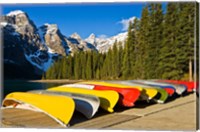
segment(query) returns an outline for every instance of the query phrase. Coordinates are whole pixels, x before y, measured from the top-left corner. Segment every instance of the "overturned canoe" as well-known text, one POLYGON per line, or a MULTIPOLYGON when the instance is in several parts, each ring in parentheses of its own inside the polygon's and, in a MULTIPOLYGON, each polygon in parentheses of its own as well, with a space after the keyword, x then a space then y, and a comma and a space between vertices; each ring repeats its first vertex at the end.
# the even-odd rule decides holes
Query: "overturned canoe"
POLYGON ((187 92, 191 92, 195 91, 198 86, 198 83, 186 81, 172 80, 155 80, 159 82, 164 82, 174 84, 185 85, 187 88, 187 92))
POLYGON ((123 106, 127 107, 131 107, 134 106, 135 101, 137 101, 137 99, 138 99, 140 95, 140 91, 138 89, 122 88, 120 89, 115 87, 107 86, 100 85, 90 84, 85 84, 77 83, 79 84, 74 83, 76 84, 71 84, 63 85, 61 86, 70 87, 83 88, 87 89, 102 90, 112 90, 118 92, 120 94, 118 103, 123 106))
POLYGON ((2 104, 4 109, 7 108, 12 108, 25 109, 40 112, 45 113, 43 114, 47 115, 53 119, 61 125, 65 127, 69 122, 72 117, 73 114, 75 109, 75 104, 72 98, 68 97, 61 96, 45 95, 30 93, 17 92, 13 92, 13 93, 8 94, 3 101, 3 103, 2 104))
POLYGON ((139 83, 134 82, 136 83, 129 81, 115 81, 115 83, 117 83, 133 86, 134 87, 135 86, 139 86, 143 88, 153 88, 157 90, 160 95, 161 96, 156 96, 152 99, 154 100, 158 103, 163 103, 167 100, 168 96, 168 93, 163 89, 158 87, 154 87, 139 83))
POLYGON ((132 88, 140 90, 140 96, 141 94, 140 99, 141 100, 149 100, 156 96, 157 92, 157 90, 153 89, 145 89, 141 87, 138 86, 136 87, 131 86, 122 84, 117 84, 109 82, 101 81, 102 82, 98 81, 89 81, 85 82, 81 82, 79 83, 86 84, 91 84, 105 86, 109 86, 119 88, 129 88, 134 89, 132 88))
POLYGON ((61 86, 63 87, 56 87, 48 89, 46 90, 51 91, 56 91, 65 92, 76 93, 89 95, 93 95, 99 97, 100 101, 100 106, 105 110, 109 112, 114 112, 114 109, 113 109, 117 103, 119 98, 119 94, 117 92, 108 90, 104 91, 96 90, 92 90, 79 88, 67 87, 61 86))
POLYGON ((186 87, 179 85, 166 83, 162 82, 158 82, 154 80, 155 81, 151 80, 135 80, 132 82, 138 82, 146 84, 153 86, 164 88, 171 88, 175 90, 175 91, 178 95, 182 95, 186 90, 186 87))
POLYGON ((99 107, 100 103, 100 101, 98 97, 90 95, 79 94, 75 93, 59 92, 55 91, 39 90, 32 90, 34 91, 30 91, 28 92, 42 94, 53 95, 57 95, 69 97, 73 98, 73 99, 75 103, 75 109, 81 113, 86 117, 88 118, 88 119, 93 117, 97 111, 99 107))

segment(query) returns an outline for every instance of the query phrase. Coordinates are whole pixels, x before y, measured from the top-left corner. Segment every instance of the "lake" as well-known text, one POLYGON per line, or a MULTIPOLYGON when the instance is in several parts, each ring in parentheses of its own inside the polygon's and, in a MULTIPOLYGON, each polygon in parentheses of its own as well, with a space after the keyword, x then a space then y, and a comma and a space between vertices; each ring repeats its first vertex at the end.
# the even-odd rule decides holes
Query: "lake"
POLYGON ((3 82, 2 99, 8 94, 12 92, 25 92, 31 90, 46 89, 57 86, 66 84, 66 82, 59 83, 51 82, 36 82, 22 81, 16 80, 18 81, 14 80, 7 80, 3 82))

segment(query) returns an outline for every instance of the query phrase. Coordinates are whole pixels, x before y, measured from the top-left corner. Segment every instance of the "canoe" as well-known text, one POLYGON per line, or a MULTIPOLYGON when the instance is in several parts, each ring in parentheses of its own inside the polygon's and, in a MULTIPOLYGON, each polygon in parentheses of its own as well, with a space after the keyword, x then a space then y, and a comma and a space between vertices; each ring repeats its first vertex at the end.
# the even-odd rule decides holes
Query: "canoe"
POLYGON ((146 85, 140 83, 136 83, 129 81, 114 81, 114 83, 124 84, 127 85, 135 87, 133 86, 139 86, 143 88, 148 88, 146 89, 151 88, 152 90, 152 88, 157 90, 160 95, 161 96, 157 96, 153 98, 154 101, 158 103, 163 103, 167 100, 168 96, 167 90, 166 92, 164 89, 158 87, 154 87, 146 85))
POLYGON ((74 83, 76 84, 71 84, 63 85, 61 86, 70 87, 83 88, 87 89, 102 90, 112 90, 118 92, 119 96, 119 100, 118 101, 119 105, 127 107, 131 107, 135 105, 134 104, 138 99, 140 95, 140 91, 138 89, 122 88, 120 89, 115 87, 107 86, 100 85, 88 84, 80 84, 80 83, 78 84, 74 83))
POLYGON ((42 112, 47 115, 53 119, 61 125, 66 127, 72 117, 73 114, 75 109, 75 104, 72 98, 68 97, 61 96, 45 95, 30 93, 17 92, 13 92, 13 93, 8 94, 3 101, 2 105, 4 106, 2 107, 13 108, 26 109, 35 111, 42 112))
POLYGON ((175 91, 178 95, 182 95, 186 90, 186 87, 184 87, 180 85, 170 84, 168 83, 158 82, 150 80, 135 80, 132 82, 138 82, 146 84, 153 86, 155 86, 163 88, 171 88, 175 90, 175 91))
POLYGON ((140 90, 141 95, 139 100, 149 100, 156 96, 157 92, 157 90, 153 89, 145 89, 141 87, 134 87, 126 85, 121 84, 117 84, 103 81, 99 82, 101 81, 89 81, 85 82, 80 82, 77 84, 91 84, 95 85, 108 86, 119 88, 129 88, 134 89, 132 88, 140 90))
POLYGON ((90 95, 79 94, 75 93, 59 92, 54 91, 40 90, 32 90, 34 91, 30 91, 28 92, 42 94, 53 95, 57 95, 69 97, 73 98, 73 99, 75 103, 75 109, 89 119, 93 117, 97 111, 99 107, 100 103, 100 101, 98 97, 90 95))
POLYGON ((114 112, 114 109, 113 109, 117 103, 119 98, 119 94, 115 91, 105 90, 107 91, 93 90, 79 88, 69 87, 65 87, 61 86, 63 87, 56 87, 48 89, 46 90, 51 91, 57 91, 66 92, 82 94, 91 95, 99 97, 100 101, 100 107, 101 107, 105 110, 109 112, 114 112))
POLYGON ((195 91, 198 86, 198 84, 194 82, 185 81, 173 80, 156 80, 159 82, 165 82, 173 84, 177 84, 184 85, 187 87, 187 92, 191 92, 195 91))

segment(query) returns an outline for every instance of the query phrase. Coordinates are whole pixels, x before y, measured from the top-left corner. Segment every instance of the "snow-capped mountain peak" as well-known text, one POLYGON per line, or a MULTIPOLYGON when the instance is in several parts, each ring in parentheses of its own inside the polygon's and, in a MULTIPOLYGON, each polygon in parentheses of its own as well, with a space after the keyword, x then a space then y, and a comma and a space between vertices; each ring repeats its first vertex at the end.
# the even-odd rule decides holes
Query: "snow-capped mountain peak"
POLYGON ((91 34, 87 39, 86 37, 85 41, 95 46, 99 52, 103 53, 107 52, 111 47, 112 49, 112 47, 115 42, 115 41, 120 42, 122 42, 123 45, 127 37, 127 32, 123 32, 125 33, 120 33, 114 36, 107 38, 96 38, 94 34, 91 34))
POLYGON ((57 24, 51 24, 45 23, 47 24, 43 24, 47 27, 47 34, 55 34, 57 32, 58 28, 57 24))
POLYGON ((75 32, 76 33, 74 33, 69 37, 79 40, 81 40, 81 38, 79 34, 75 32))
POLYGON ((6 15, 9 16, 15 16, 20 14, 24 14, 26 13, 20 10, 14 10, 16 11, 12 11, 6 15))
POLYGON ((95 45, 96 41, 96 37, 94 33, 93 33, 91 34, 90 35, 90 36, 84 40, 87 42, 95 45))
POLYGON ((88 38, 92 39, 95 39, 96 37, 94 33, 90 34, 91 35, 87 38, 90 39, 88 38))

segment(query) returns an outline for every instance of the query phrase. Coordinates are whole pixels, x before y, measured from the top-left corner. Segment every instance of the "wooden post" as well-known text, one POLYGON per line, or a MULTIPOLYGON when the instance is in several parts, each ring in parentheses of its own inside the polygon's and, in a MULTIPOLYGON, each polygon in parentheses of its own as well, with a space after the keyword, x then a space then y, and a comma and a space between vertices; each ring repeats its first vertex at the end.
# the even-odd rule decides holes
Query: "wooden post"
POLYGON ((189 81, 190 81, 194 80, 192 78, 192 61, 190 56, 189 63, 189 81))

